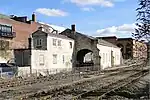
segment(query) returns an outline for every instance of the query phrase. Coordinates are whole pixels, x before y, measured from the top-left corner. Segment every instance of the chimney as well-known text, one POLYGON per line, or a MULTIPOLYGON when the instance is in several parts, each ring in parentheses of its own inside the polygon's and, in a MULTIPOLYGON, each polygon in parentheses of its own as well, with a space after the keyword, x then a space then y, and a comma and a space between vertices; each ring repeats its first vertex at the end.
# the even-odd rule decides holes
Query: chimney
POLYGON ((37 30, 43 31, 44 31, 44 30, 43 26, 41 26, 37 28, 39 29, 37 30))
POLYGON ((34 12, 32 15, 32 21, 35 22, 36 22, 36 16, 34 12))
POLYGON ((75 32, 76 31, 75 26, 75 24, 74 24, 72 25, 71 26, 71 30, 75 32))

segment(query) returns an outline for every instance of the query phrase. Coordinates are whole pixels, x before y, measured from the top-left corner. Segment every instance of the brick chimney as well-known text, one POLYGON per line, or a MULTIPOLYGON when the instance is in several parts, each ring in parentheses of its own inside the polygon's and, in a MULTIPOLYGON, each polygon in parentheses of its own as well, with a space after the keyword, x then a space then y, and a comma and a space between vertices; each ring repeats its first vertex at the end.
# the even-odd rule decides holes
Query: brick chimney
POLYGON ((36 22, 36 16, 34 12, 32 15, 32 21, 35 22, 36 22))
POLYGON ((75 24, 72 24, 71 26, 71 30, 75 32, 76 31, 75 26, 75 24))

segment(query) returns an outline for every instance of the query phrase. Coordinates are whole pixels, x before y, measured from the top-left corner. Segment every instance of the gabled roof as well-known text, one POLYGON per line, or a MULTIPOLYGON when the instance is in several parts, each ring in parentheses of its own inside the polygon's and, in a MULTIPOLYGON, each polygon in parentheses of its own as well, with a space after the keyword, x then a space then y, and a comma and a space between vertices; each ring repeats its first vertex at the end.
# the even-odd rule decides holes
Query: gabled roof
POLYGON ((99 43, 98 41, 98 44, 110 47, 119 48, 119 47, 113 44, 102 39, 98 39, 99 43))
POLYGON ((65 39, 72 40, 74 39, 68 38, 68 37, 64 35, 51 33, 47 33, 41 30, 38 30, 34 32, 33 31, 32 35, 38 32, 46 34, 48 34, 48 36, 60 38, 65 39))
MULTIPOLYGON (((75 33, 88 38, 92 40, 96 40, 96 38, 91 36, 86 35, 82 33, 75 31, 75 33)), ((71 29, 67 28, 67 29, 60 33, 60 34, 63 33, 68 32, 66 33, 71 33, 73 31, 71 29)))
POLYGON ((2 14, 0 14, 0 18, 10 19, 10 17, 6 15, 2 14))
MULTIPOLYGON (((92 40, 98 40, 99 41, 98 44, 110 47, 118 48, 120 48, 115 45, 111 43, 104 40, 100 39, 90 36, 77 32, 75 33, 78 34, 79 34, 92 40)), ((63 32, 71 33, 73 31, 70 29, 67 29, 64 31, 63 32)))
POLYGON ((59 33, 63 32, 66 28, 61 26, 50 24, 49 24, 42 22, 38 22, 39 24, 49 26, 47 27, 52 27, 53 29, 58 31, 59 33))
POLYGON ((117 38, 116 36, 111 36, 101 37, 97 36, 99 37, 95 37, 97 38, 101 39, 99 38, 105 39, 109 39, 114 38, 118 39, 117 38))

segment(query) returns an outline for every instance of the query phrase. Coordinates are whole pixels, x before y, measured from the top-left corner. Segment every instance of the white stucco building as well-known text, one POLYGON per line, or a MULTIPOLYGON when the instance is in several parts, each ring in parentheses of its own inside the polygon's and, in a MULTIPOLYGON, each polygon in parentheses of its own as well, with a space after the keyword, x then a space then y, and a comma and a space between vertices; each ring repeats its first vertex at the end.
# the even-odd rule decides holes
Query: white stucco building
POLYGON ((101 62, 100 60, 101 65, 101 69, 104 69, 110 67, 117 66, 121 64, 121 61, 122 57, 120 49, 122 49, 108 42, 101 39, 97 40, 100 42, 97 44, 97 48, 99 49, 99 54, 101 58, 101 62))
POLYGON ((53 71, 58 71, 58 72, 65 69, 66 70, 71 70, 72 66, 72 55, 74 44, 74 40, 71 39, 63 35, 57 34, 57 31, 53 30, 51 33, 47 33, 41 28, 32 34, 32 41, 31 58, 31 67, 33 74, 35 71, 39 71, 41 72, 50 70, 53 71))
POLYGON ((92 38, 82 34, 76 32, 63 31, 68 34, 70 34, 67 36, 68 35, 62 34, 58 34, 58 32, 52 28, 49 32, 43 30, 45 29, 41 27, 36 32, 32 33, 31 38, 32 43, 31 46, 31 67, 32 73, 39 72, 51 71, 55 72, 56 71, 58 72, 64 70, 72 70, 73 67, 83 67, 89 65, 91 66, 89 67, 95 67, 95 65, 97 65, 102 69, 104 69, 110 67, 117 66, 121 64, 122 55, 121 54, 120 48, 108 42, 101 39, 92 38), (72 36, 68 36, 71 35, 72 33, 72 36), (90 55, 85 55, 88 54, 90 55))

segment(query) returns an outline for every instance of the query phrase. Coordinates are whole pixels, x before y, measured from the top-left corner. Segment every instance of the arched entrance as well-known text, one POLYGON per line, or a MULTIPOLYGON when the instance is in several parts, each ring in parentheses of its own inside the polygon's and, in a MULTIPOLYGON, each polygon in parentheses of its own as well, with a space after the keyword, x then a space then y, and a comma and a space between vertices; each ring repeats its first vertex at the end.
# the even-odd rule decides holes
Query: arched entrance
POLYGON ((126 49, 126 59, 128 59, 132 58, 132 45, 128 43, 127 42, 126 49))
POLYGON ((76 66, 78 67, 82 67, 87 66, 85 67, 89 66, 93 66, 94 65, 93 58, 93 52, 91 50, 87 49, 83 49, 77 52, 77 60, 76 58, 77 63, 76 66))

